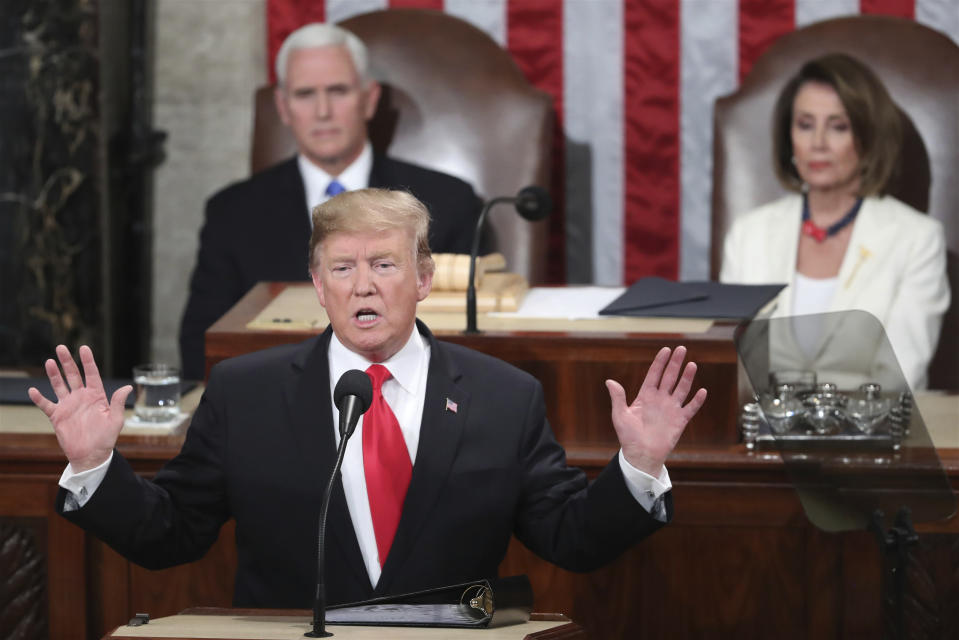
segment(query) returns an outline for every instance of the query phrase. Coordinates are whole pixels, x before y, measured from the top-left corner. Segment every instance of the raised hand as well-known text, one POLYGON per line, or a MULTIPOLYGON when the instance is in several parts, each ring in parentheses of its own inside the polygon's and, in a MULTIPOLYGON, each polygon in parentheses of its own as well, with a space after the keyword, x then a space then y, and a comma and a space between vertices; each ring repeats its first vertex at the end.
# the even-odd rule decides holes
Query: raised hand
POLYGON ((612 404, 612 421, 625 457, 630 464, 654 477, 659 477, 666 458, 675 446, 689 421, 705 402, 707 391, 701 387, 687 404, 683 405, 691 389, 697 368, 693 361, 682 367, 687 348, 680 346, 673 351, 666 347, 661 348, 650 366, 637 396, 631 403, 627 404, 625 391, 619 383, 613 380, 606 381, 612 404))
POLYGON ((79 353, 86 381, 86 385, 75 362, 66 346, 58 345, 55 350, 64 374, 54 359, 48 359, 45 363, 45 370, 58 401, 54 403, 46 398, 34 386, 28 390, 29 398, 50 418, 59 442, 75 473, 96 467, 108 459, 116 442, 124 420, 123 410, 126 399, 133 388, 128 384, 116 390, 108 403, 102 381, 91 350, 88 346, 80 346, 79 353))

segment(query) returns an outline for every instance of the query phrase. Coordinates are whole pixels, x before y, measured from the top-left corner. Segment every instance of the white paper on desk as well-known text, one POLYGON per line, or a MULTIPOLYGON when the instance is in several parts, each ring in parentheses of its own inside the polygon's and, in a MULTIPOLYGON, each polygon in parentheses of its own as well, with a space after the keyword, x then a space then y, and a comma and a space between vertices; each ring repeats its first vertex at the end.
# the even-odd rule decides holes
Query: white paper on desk
POLYGON ((600 317, 598 312, 624 292, 625 287, 611 287, 586 286, 582 287, 533 287, 528 291, 517 312, 496 312, 488 315, 499 317, 579 319, 600 317))

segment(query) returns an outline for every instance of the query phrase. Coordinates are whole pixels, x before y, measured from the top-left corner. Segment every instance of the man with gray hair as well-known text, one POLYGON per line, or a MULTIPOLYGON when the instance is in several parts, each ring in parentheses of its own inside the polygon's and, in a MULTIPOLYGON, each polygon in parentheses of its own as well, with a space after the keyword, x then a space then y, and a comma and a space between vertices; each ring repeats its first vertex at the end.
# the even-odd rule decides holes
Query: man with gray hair
POLYGON ((568 570, 589 571, 607 563, 672 518, 671 484, 664 464, 687 424, 706 399, 705 389, 691 393, 697 365, 684 362, 686 348, 660 349, 631 403, 619 382, 605 381, 611 400, 611 422, 622 448, 591 483, 580 469, 570 468, 547 420, 543 389, 533 376, 493 357, 439 340, 415 317, 416 305, 430 293, 434 268, 427 239, 429 219, 425 206, 408 193, 368 188, 342 194, 314 209, 309 265, 316 293, 331 322, 326 331, 305 341, 231 358, 215 366, 180 453, 150 480, 139 478, 115 447, 130 386, 119 389, 108 403, 91 350, 79 348, 86 381, 64 345, 44 364, 57 400, 51 401, 32 388, 29 395, 50 419, 69 464, 61 479, 58 507, 65 517, 93 533, 129 559, 151 569, 199 559, 218 537, 220 528, 230 517, 236 520, 237 565, 234 606, 303 609, 312 603, 319 508, 339 446, 338 413, 333 401, 334 385, 348 370, 366 371, 373 381, 373 402, 346 446, 340 481, 336 483, 328 514, 325 580, 328 602, 341 603, 495 577, 513 534, 536 554, 568 570))
POLYGON ((315 23, 296 29, 283 43, 274 62, 277 79, 275 102, 280 118, 292 133, 298 147, 298 155, 215 194, 207 203, 196 266, 190 284, 190 293, 180 327, 180 347, 183 375, 196 380, 204 376, 204 332, 258 281, 294 281, 307 279, 305 245, 310 233, 310 209, 343 190, 377 187, 409 190, 427 205, 433 219, 429 241, 434 252, 468 253, 480 202, 470 186, 457 178, 374 153, 367 136, 367 123, 375 114, 381 87, 370 75, 366 46, 354 34, 334 25, 315 23))

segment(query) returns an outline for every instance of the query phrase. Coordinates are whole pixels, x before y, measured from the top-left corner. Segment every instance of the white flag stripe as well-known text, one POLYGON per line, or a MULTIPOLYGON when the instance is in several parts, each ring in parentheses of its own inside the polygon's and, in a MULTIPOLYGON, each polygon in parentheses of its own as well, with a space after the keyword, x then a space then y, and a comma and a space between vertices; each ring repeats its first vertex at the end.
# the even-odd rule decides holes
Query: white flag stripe
POLYGON ((600 2, 568 2, 564 4, 564 111, 566 174, 566 213, 567 279, 572 282, 591 282, 615 285, 621 284, 624 270, 623 219, 624 204, 623 57, 623 23, 621 0, 604 0, 600 2))
POLYGON ((959 0, 916 0, 915 11, 915 17, 916 21, 929 27, 938 30, 948 36, 959 45, 959 0))
POLYGON ((325 8, 326 12, 326 21, 331 22, 339 22, 360 14, 389 8, 389 4, 388 0, 326 0, 325 8))
POLYGON ((711 236, 712 142, 713 138, 712 112, 715 98, 732 92, 737 87, 738 67, 738 0, 683 0, 681 7, 681 50, 680 125, 681 149, 680 256, 679 275, 682 280, 708 280, 711 236))
POLYGON ((860 0, 795 0, 795 21, 797 29, 813 23, 846 15, 854 15, 860 13, 860 0))
POLYGON ((445 12, 469 22, 489 35, 502 47, 506 47, 507 32, 506 27, 506 0, 445 0, 444 5, 445 12))

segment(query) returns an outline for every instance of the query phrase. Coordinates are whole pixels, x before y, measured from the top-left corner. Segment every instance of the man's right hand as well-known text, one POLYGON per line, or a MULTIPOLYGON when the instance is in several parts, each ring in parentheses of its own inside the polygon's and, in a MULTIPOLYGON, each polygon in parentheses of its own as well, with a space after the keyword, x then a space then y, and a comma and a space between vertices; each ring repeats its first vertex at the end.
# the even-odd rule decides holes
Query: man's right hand
POLYGON ((64 374, 54 359, 48 359, 45 363, 45 370, 58 401, 52 402, 46 398, 33 386, 28 391, 29 397, 49 418, 54 428, 61 448, 69 460, 74 472, 81 472, 98 466, 108 459, 115 445, 124 421, 124 406, 127 397, 132 390, 132 386, 126 385, 116 390, 108 403, 102 381, 91 348, 81 345, 79 352, 86 382, 81 377, 79 370, 66 345, 58 345, 55 350, 64 374))

